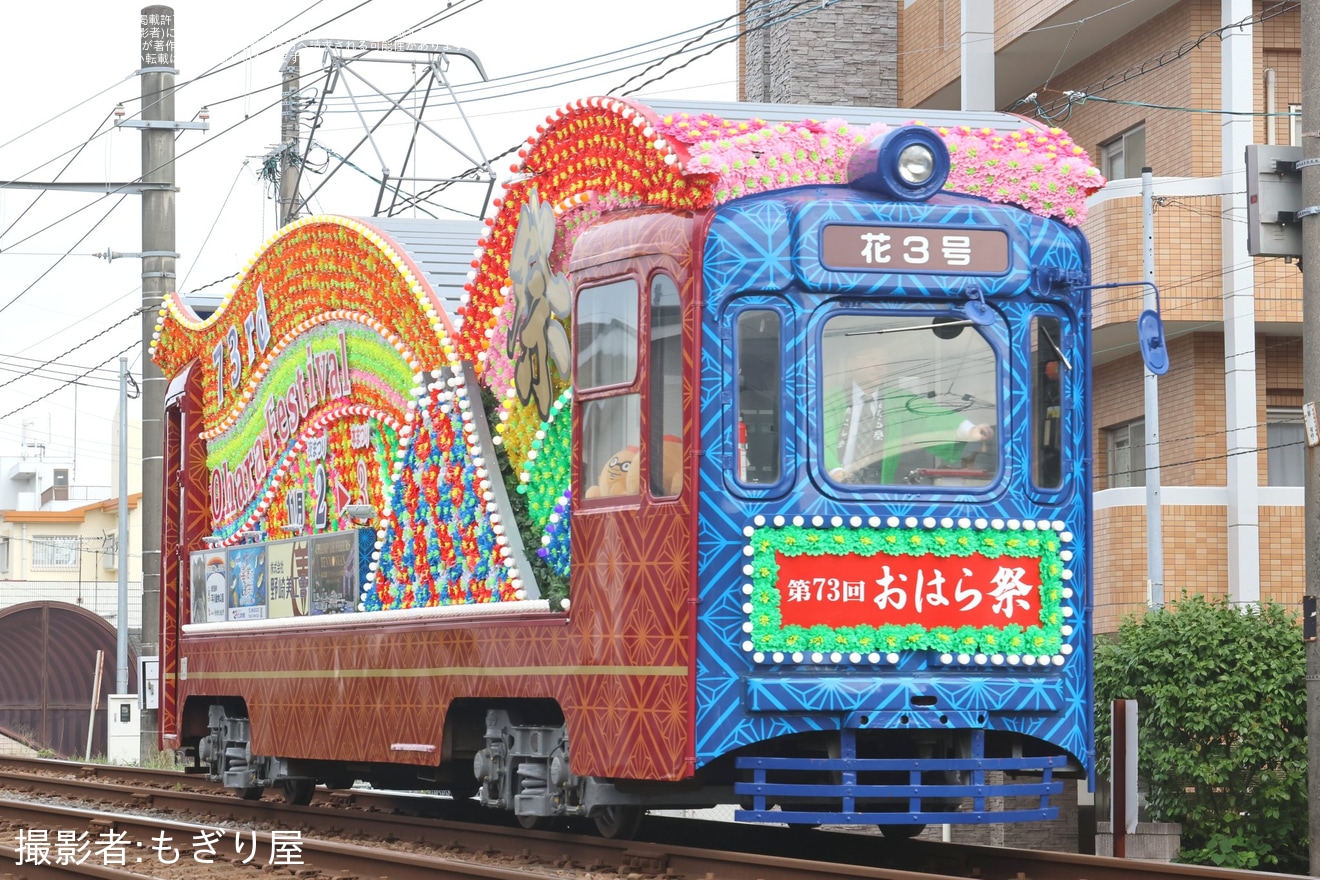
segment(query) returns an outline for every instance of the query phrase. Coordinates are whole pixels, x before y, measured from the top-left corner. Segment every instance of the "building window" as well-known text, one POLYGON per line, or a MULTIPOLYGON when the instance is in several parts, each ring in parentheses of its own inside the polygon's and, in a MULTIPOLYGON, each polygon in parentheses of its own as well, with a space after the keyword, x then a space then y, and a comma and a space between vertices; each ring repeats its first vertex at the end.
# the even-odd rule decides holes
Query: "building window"
POLYGON ((1268 407, 1267 412, 1267 468, 1268 486, 1304 486, 1305 430, 1300 407, 1268 407))
POLYGON ((1116 488, 1145 486, 1146 456, 1144 426, 1144 418, 1129 423, 1111 428, 1106 431, 1107 463, 1107 488, 1116 488))
POLYGON ((1289 143, 1293 146, 1302 146, 1302 108, 1301 104, 1289 104, 1289 128, 1290 138, 1289 143))
POLYGON ((1143 123, 1100 145, 1101 172, 1107 180, 1114 180, 1139 177, 1146 163, 1145 150, 1145 131, 1143 123))
POLYGON ((8 573, 10 569, 10 539, 7 537, 0 537, 0 572, 4 573, 8 573))
POLYGON ((38 535, 33 538, 32 547, 32 563, 34 569, 53 570, 77 570, 79 560, 79 540, 77 536, 38 535))

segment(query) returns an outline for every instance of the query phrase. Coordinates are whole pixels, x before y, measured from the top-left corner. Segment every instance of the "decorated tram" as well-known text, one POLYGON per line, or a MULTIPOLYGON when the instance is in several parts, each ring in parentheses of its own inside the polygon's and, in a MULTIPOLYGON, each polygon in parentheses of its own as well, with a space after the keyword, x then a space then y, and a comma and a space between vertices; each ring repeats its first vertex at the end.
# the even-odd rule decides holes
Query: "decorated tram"
POLYGON ((1090 646, 1089 248, 1078 226, 1101 177, 1066 135, 1010 115, 784 106, 672 106, 598 97, 563 107, 535 130, 484 224, 317 215, 292 222, 264 244, 217 312, 203 321, 176 295, 162 309, 152 354, 167 376, 161 695, 161 743, 249 798, 271 789, 305 803, 317 784, 435 788, 514 814, 529 827, 585 816, 609 836, 631 836, 647 809, 736 803, 740 820, 866 824, 906 837, 926 825, 1051 819, 1063 778, 1093 778, 1090 646))

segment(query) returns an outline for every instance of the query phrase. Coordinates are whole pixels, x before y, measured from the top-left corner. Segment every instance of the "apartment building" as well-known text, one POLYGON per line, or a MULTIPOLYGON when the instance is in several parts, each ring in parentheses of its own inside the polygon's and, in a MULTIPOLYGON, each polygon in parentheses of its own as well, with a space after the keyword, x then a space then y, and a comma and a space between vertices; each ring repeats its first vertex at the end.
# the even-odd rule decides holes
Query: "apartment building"
POLYGON ((739 93, 743 100, 885 105, 921 107, 1011 110, 1063 128, 1088 151, 1111 183, 1091 200, 1087 222, 1097 286, 1144 279, 1141 171, 1152 168, 1154 267, 1172 368, 1158 383, 1158 422, 1147 425, 1143 367, 1136 340, 1136 320, 1144 306, 1140 287, 1101 288, 1094 293, 1095 625, 1102 635, 1153 600, 1194 592, 1245 603, 1266 599, 1297 605, 1303 592, 1301 273, 1280 257, 1253 259, 1247 254, 1244 149, 1248 143, 1296 144, 1300 135, 1300 3, 1244 0, 896 0, 841 4, 757 30, 762 5, 745 2, 739 93), (1146 485, 1155 476, 1157 439, 1163 572, 1149 568, 1146 485))
MULTIPOLYGON (((1094 386, 1095 632, 1113 633, 1125 616, 1186 592, 1250 603, 1266 598, 1297 606, 1304 591, 1301 273, 1284 259, 1253 259, 1247 253, 1244 148, 1251 143, 1299 144, 1301 87, 1300 2, 1236 0, 873 0, 835 5, 761 29, 762 4, 742 0, 744 20, 739 96, 746 101, 890 105, 913 108, 986 109, 1012 111, 1067 130, 1111 182, 1091 200, 1085 229, 1093 249, 1093 282, 1100 285, 1144 280, 1142 168, 1152 168, 1154 266, 1171 365, 1157 385, 1158 421, 1147 425, 1145 370, 1137 344, 1136 321, 1144 306, 1141 287, 1098 288, 1093 295, 1094 386), (1162 580, 1148 567, 1147 482, 1154 477, 1158 442, 1162 580), (849 54, 860 60, 847 75, 849 54)), ((1082 842, 1072 810, 1072 785, 1053 829, 997 829, 992 842, 1070 849, 1082 842)))
MULTIPOLYGON (((1095 284, 1138 281, 1144 277, 1141 168, 1148 165, 1154 174, 1154 279, 1159 288, 1172 368, 1158 383, 1158 433, 1146 424, 1142 364, 1136 345, 1135 321, 1143 306, 1138 288, 1097 289, 1094 297, 1095 631, 1113 632, 1125 615, 1142 610, 1149 600, 1145 486, 1154 466, 1151 441, 1158 438, 1165 598, 1192 592, 1244 602, 1270 599, 1296 605, 1303 593, 1301 274, 1283 259, 1253 259, 1246 254, 1244 147, 1250 143, 1297 143, 1300 129, 1300 4, 1241 0, 1147 0, 1133 4, 1056 0, 999 0, 993 3, 994 106, 1042 118, 1069 131, 1112 182, 1092 200, 1085 228, 1093 248, 1095 284)), ((962 4, 940 0, 910 0, 899 7, 899 101, 904 106, 958 106, 962 76, 962 4)))

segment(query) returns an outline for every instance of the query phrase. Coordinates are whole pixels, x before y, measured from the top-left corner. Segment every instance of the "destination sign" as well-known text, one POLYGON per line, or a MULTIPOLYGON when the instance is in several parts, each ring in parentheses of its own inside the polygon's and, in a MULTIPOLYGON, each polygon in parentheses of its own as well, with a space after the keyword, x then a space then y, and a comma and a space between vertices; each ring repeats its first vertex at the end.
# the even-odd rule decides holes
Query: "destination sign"
POLYGON ((965 228, 942 229, 935 227, 871 226, 833 224, 825 226, 822 232, 821 259, 826 268, 909 272, 1003 274, 1009 267, 1009 246, 1007 234, 1001 230, 981 230, 965 228))

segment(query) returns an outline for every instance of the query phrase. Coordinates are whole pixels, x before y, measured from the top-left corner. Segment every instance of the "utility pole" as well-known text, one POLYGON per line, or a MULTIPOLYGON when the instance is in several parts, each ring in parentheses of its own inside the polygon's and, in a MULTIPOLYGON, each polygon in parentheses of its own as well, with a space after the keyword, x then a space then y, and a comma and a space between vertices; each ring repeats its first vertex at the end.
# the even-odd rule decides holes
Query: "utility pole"
MULTIPOLYGON (((1144 408, 1146 455, 1145 490, 1147 525, 1147 552, 1149 595, 1148 599, 1150 607, 1159 608, 1164 606, 1164 566, 1162 542, 1162 515, 1159 422, 1159 377, 1146 366, 1144 370, 1144 408)), ((1153 217, 1153 170, 1149 167, 1142 167, 1143 251, 1144 288, 1143 309, 1156 310, 1153 217)))
MULTIPOLYGON (((1320 319, 1320 216, 1314 213, 1320 205, 1320 167, 1304 163, 1320 163, 1320 68, 1320 11, 1315 3, 1303 3, 1301 7, 1302 128, 1302 157, 1301 174, 1303 211, 1297 212, 1302 224, 1302 267, 1311 269, 1310 275, 1303 273, 1303 398, 1311 408, 1320 397, 1320 335, 1314 331, 1320 319)), ((1320 641, 1305 642, 1308 746, 1308 800, 1310 852, 1310 874, 1320 876, 1320 641)), ((1312 445, 1308 437, 1305 458, 1304 530, 1305 546, 1305 592, 1308 607, 1320 597, 1320 447, 1312 445)))
MULTIPOLYGON (((128 496, 128 419, 127 415, 128 399, 128 361, 122 356, 119 360, 119 420, 117 561, 118 566, 117 593, 116 694, 123 695, 128 694, 128 591, 127 582, 129 529, 128 496)), ((145 688, 145 683, 139 681, 138 688, 145 688)))
POLYGON ((279 158, 279 225, 283 227, 294 219, 298 206, 297 196, 299 180, 298 166, 299 148, 299 114, 298 93, 300 86, 300 69, 298 53, 290 52, 283 70, 283 94, 281 124, 281 139, 279 158))
MULTIPOLYGON (((171 6, 147 6, 141 12, 142 181, 165 184, 161 189, 144 191, 142 198, 142 443, 142 605, 141 654, 149 656, 158 652, 159 633, 163 464, 163 424, 164 376, 148 356, 160 304, 176 287, 175 186, 174 55, 175 17, 171 6)), ((143 754, 152 755, 159 749, 157 711, 142 712, 143 754)), ((121 484, 121 496, 128 488, 121 484)))

